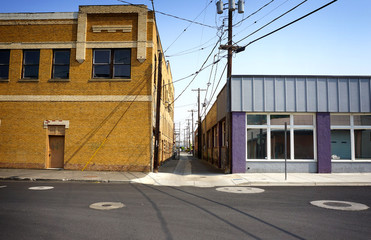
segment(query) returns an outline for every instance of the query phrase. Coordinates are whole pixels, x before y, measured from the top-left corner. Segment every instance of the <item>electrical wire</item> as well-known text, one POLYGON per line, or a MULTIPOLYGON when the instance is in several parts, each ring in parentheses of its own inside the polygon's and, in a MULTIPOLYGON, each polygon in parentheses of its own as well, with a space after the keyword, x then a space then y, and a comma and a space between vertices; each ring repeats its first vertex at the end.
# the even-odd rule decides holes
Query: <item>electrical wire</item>
POLYGON ((250 42, 242 47, 240 48, 244 48, 266 37, 283 29, 303 19, 320 10, 321 10, 326 7, 338 1, 339 0, 334 0, 313 11, 291 22, 273 31, 258 38, 250 42))
MULTIPOLYGON (((186 21, 195 24, 210 28, 215 29, 216 27, 209 25, 194 21, 180 17, 170 14, 159 11, 153 9, 156 13, 161 14, 166 16, 175 18, 179 20, 186 21)), ((121 0, 117 0, 117 1, 128 4, 129 5, 140 7, 146 8, 146 7, 139 5, 131 3, 127 1, 121 0)))
MULTIPOLYGON (((199 73, 201 71, 197 71, 199 72, 196 72, 196 74, 193 78, 183 90, 173 101, 173 102, 168 105, 172 105, 188 88, 195 79, 199 73)), ((200 69, 200 70, 204 68, 204 66, 214 51, 217 46, 220 42, 220 38, 216 43, 215 45, 206 59, 202 65, 200 69)), ((217 60, 220 61, 220 60, 221 59, 217 60)))
POLYGON ((282 14, 266 24, 256 30, 245 37, 234 43, 236 43, 236 44, 244 40, 249 37, 258 32, 269 25, 276 21, 287 14, 294 10, 309 0, 305 0, 303 1, 294 7, 282 14))
POLYGON ((195 17, 194 21, 189 24, 178 36, 165 50, 164 53, 166 53, 169 48, 181 37, 194 22, 209 6, 212 2, 212 0, 211 0, 207 6, 195 17))
POLYGON ((263 9, 268 6, 273 2, 276 0, 271 0, 271 1, 264 5, 260 8, 251 14, 241 20, 233 25, 233 27, 234 27, 239 24, 251 17, 262 10, 263 9))

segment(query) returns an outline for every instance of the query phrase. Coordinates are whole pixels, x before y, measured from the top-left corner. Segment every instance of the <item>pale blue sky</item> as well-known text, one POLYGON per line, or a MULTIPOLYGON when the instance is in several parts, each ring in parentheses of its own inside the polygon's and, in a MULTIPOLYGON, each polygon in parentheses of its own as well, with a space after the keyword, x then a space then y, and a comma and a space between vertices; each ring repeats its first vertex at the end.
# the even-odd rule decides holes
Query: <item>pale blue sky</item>
MULTIPOLYGON (((278 32, 247 47, 245 51, 235 55, 233 59, 233 74, 283 74, 346 75, 371 75, 371 0, 339 0, 328 7, 278 32)), ((168 49, 165 54, 171 65, 174 81, 198 71, 218 39, 217 34, 221 32, 214 28, 210 28, 175 19, 161 14, 156 14, 157 21, 163 48, 168 49), (190 54, 179 56, 173 55, 188 49, 197 50, 190 54)), ((154 0, 156 10, 189 19, 194 19, 199 16, 196 21, 215 27, 220 27, 227 14, 227 10, 223 15, 216 15, 215 1, 205 0, 154 0)), ((0 12, 4 13, 15 12, 78 12, 78 5, 100 5, 123 4, 116 0, 21 0, 3 1, 1 5, 0 12)), ((218 63, 217 73, 210 73, 211 67, 201 72, 175 104, 175 121, 185 127, 185 119, 190 117, 189 109, 197 109, 196 101, 198 95, 190 90, 197 88, 207 88, 207 82, 211 82, 206 100, 210 102, 211 90, 219 80, 221 72, 226 62, 226 58, 218 63)), ((233 40, 236 42, 291 8, 303 0, 275 0, 258 13, 233 28, 234 36, 233 40)), ((314 10, 331 0, 309 0, 293 11, 259 32, 238 44, 243 45, 314 10)), ((245 0, 245 14, 234 13, 235 23, 258 9, 272 0, 245 0)), ((189 78, 174 84, 177 97, 193 78, 189 78)), ((152 8, 150 0, 127 0, 134 4, 144 4, 152 8)), ((225 84, 226 80, 223 76, 218 89, 225 84)), ((226 54, 221 50, 220 56, 226 54)), ((201 98, 205 98, 204 91, 201 98)), ((226 40, 221 41, 225 44, 226 40)), ((210 59, 207 64, 211 63, 210 59)))

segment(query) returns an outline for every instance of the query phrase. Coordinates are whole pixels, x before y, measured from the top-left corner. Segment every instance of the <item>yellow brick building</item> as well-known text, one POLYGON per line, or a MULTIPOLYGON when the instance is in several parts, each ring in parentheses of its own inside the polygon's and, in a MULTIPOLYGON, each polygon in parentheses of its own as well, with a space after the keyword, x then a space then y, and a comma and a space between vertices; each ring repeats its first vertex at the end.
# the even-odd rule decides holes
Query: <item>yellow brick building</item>
MULTIPOLYGON (((159 54, 162 50, 153 12, 144 5, 126 6, 80 6, 79 12, 69 13, 34 13, 0 14, 0 168, 53 168, 99 170, 132 171, 153 171, 154 134, 159 62, 159 54)), ((162 59, 162 85, 159 157, 160 163, 172 156, 173 138, 173 109, 167 106, 173 101, 174 95, 170 65, 162 59)))

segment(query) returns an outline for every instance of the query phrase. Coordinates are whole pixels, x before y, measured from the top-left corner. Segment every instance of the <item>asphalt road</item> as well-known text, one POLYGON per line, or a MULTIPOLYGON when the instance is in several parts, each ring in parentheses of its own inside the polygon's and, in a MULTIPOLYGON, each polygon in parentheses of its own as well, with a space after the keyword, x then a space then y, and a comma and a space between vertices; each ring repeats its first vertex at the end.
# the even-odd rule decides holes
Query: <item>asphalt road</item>
MULTIPOLYGON (((10 182, 0 182, 0 239, 353 239, 371 239, 371 210, 357 211, 344 211, 321 208, 309 204, 314 200, 335 200, 355 202, 371 206, 371 187, 262 187, 263 193, 250 194, 221 192, 213 188, 173 187, 156 187, 147 185, 133 184, 78 183, 70 182, 10 182), (90 204, 105 202, 123 203, 125 207, 109 210, 100 210, 89 208, 90 204), (53 186, 51 190, 32 190, 28 188, 37 186, 53 186)), ((109 208, 115 205, 105 203, 102 208, 109 208)))

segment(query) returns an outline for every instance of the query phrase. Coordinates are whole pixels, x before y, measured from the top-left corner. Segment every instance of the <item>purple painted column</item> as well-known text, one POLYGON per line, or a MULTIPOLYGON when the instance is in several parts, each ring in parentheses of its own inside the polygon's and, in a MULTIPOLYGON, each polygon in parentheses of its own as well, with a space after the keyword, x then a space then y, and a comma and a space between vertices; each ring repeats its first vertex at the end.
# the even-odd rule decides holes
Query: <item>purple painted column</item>
POLYGON ((231 142, 232 152, 232 160, 231 158, 232 164, 232 173, 245 173, 246 171, 246 118, 246 114, 243 112, 232 112, 232 117, 231 121, 232 125, 232 138, 231 142))
POLYGON ((327 113, 317 113, 316 116, 317 141, 317 169, 318 173, 331 173, 331 138, 330 117, 330 113, 326 112, 327 113))

